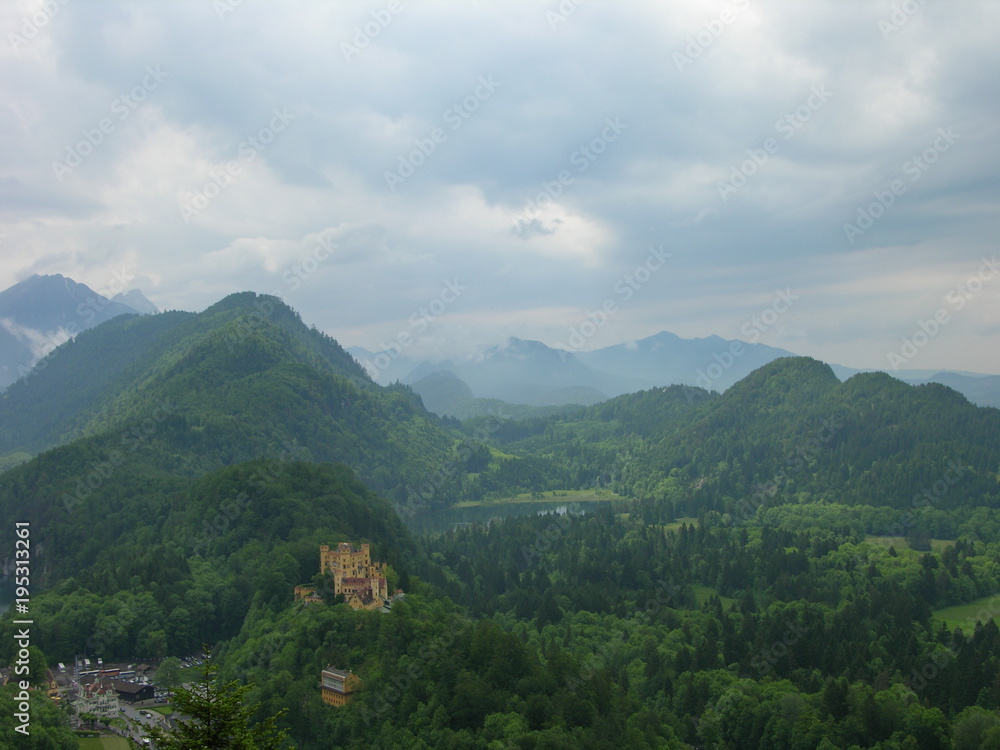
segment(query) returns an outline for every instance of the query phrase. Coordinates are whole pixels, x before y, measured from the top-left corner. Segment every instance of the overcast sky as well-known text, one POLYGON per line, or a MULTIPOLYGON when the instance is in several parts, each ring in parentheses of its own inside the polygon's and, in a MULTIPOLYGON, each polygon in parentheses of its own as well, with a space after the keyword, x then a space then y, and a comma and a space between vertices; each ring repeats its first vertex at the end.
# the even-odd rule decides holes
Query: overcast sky
POLYGON ((0 235, 0 289, 38 273, 62 273, 103 292, 138 287, 162 309, 201 310, 235 290, 276 293, 340 343, 377 349, 404 334, 409 355, 433 353, 459 357, 512 335, 564 346, 583 325, 585 350, 667 331, 686 337, 715 335, 763 342, 847 366, 891 369, 893 354, 909 368, 1000 372, 1000 274, 990 265, 999 255, 1000 2, 767 2, 763 0, 480 2, 268 2, 217 0, 125 2, 0 3, 0 235))

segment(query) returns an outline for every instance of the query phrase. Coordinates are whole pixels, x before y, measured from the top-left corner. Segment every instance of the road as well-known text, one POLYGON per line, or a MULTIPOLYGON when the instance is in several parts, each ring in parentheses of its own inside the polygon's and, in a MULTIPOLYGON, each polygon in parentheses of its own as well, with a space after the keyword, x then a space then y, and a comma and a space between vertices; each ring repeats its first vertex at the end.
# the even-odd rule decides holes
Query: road
POLYGON ((150 736, 147 728, 145 731, 141 728, 157 726, 162 729, 168 729, 170 725, 169 721, 162 715, 153 710, 151 702, 134 706, 127 704, 123 705, 124 711, 119 711, 120 715, 138 724, 134 729, 130 724, 130 736, 137 742, 141 744, 142 737, 150 736), (143 715, 144 711, 151 714, 152 719, 143 715))

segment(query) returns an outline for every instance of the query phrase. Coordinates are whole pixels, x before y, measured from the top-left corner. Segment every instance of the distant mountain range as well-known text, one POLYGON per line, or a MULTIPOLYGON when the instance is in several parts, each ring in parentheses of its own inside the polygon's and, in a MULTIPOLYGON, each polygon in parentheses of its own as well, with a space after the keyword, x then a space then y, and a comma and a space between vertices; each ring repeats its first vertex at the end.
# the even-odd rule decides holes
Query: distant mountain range
MULTIPOLYGON (((646 338, 582 353, 551 348, 544 343, 512 337, 500 344, 485 348, 463 361, 417 359, 372 352, 359 346, 346 349, 376 382, 384 385, 398 381, 412 387, 433 413, 461 418, 498 413, 519 417, 547 413, 571 405, 591 405, 627 393, 675 384, 724 391, 753 371, 774 360, 798 355, 785 349, 713 336, 688 340, 665 331, 646 338)), ((81 332, 121 315, 156 314, 159 309, 136 289, 110 299, 69 278, 58 275, 36 275, 0 293, 0 391, 8 387, 54 349, 81 332)), ((889 374, 910 384, 937 382, 953 388, 978 405, 1000 407, 1000 376, 951 371, 901 370, 889 374)), ((833 364, 832 369, 841 381, 863 371, 833 364)))
POLYGON ((159 310, 140 291, 134 290, 108 298, 95 292, 85 285, 60 275, 40 275, 36 274, 0 293, 0 390, 4 389, 31 370, 34 365, 58 346, 73 338, 77 334, 120 315, 129 314, 156 314, 159 310))
MULTIPOLYGON (((358 346, 347 349, 379 383, 400 382, 411 386, 424 400, 430 412, 464 418, 498 411, 498 402, 543 407, 564 406, 569 404, 590 405, 627 393, 675 384, 723 391, 764 365, 779 358, 799 356, 785 349, 717 337, 684 339, 666 331, 644 339, 586 352, 570 352, 551 348, 540 342, 511 337, 502 344, 485 349, 462 362, 423 360, 377 354, 358 346)), ((911 385, 935 382, 950 386, 978 405, 1000 407, 1000 376, 963 372, 924 370, 901 370, 888 374, 911 385)), ((841 381, 859 373, 876 371, 830 365, 841 381)))
POLYGON ((796 355, 788 351, 763 345, 727 341, 718 337, 687 340, 666 331, 645 339, 588 352, 571 352, 552 348, 540 342, 511 337, 501 344, 484 349, 463 362, 416 360, 400 357, 393 359, 380 369, 387 358, 360 347, 347 349, 379 383, 399 381, 410 385, 423 396, 425 379, 440 372, 452 373, 476 398, 499 399, 510 403, 543 406, 572 404, 589 405, 626 393, 672 384, 698 385, 710 390, 724 390, 753 370, 777 358, 796 355))

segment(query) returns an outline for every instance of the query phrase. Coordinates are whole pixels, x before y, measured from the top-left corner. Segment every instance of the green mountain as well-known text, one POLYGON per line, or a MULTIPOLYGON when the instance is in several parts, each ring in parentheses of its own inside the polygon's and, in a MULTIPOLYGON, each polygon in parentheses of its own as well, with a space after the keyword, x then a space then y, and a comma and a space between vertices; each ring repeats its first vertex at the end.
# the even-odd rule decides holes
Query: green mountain
MULTIPOLYGON (((318 545, 350 540, 371 542, 375 556, 402 570, 411 565, 416 551, 412 540, 389 503, 368 490, 348 467, 291 460, 287 457, 246 462, 193 477, 178 477, 152 472, 116 471, 93 495, 73 508, 46 499, 45 477, 59 473, 70 446, 45 454, 1 478, 4 522, 13 527, 13 518, 30 523, 33 554, 31 614, 37 625, 34 643, 53 661, 69 661, 76 652, 112 658, 155 657, 188 653, 237 633, 249 613, 283 609, 290 602, 293 586, 312 581, 319 567, 318 545)), ((9 663, 13 653, 6 645, 0 647, 0 659, 9 663)), ((14 627, 5 619, 1 629, 14 627)))
MULTIPOLYGON (((5 452, 41 453, 0 475, 0 523, 28 522, 32 531, 32 583, 46 592, 31 599, 46 633, 39 644, 49 656, 69 659, 75 651, 124 656, 183 653, 236 632, 251 609, 285 606, 294 585, 310 581, 318 565, 317 545, 345 540, 368 541, 391 565, 412 559, 416 550, 389 499, 418 508, 424 499, 413 489, 435 473, 463 471, 452 464, 459 438, 445 429, 406 387, 377 387, 335 341, 304 325, 295 313, 275 298, 239 293, 199 314, 177 313, 115 319, 82 334, 53 353, 35 373, 9 389, 0 403, 0 433, 5 452)), ((0 541, 0 560, 14 560, 13 539, 0 541)))
MULTIPOLYGON (((408 389, 376 387, 361 368, 334 340, 304 325, 298 315, 276 298, 246 293, 231 296, 199 314, 177 313, 116 319, 83 334, 51 354, 32 375, 13 385, 0 400, 0 454, 35 453, 85 436, 92 440, 69 450, 95 454, 83 463, 135 463, 172 475, 193 475, 234 463, 293 451, 302 459, 348 463, 374 488, 401 503, 408 498, 407 487, 414 479, 437 471, 448 460, 454 441, 408 389)), ((86 480, 86 471, 53 479, 61 496, 74 481, 86 480)))
POLYGON ((335 341, 303 325, 298 315, 276 298, 245 293, 233 295, 200 313, 172 312, 150 317, 120 317, 86 332, 54 351, 31 374, 8 389, 0 403, 0 448, 37 451, 120 422, 121 410, 130 408, 139 391, 155 389, 164 379, 198 361, 209 367, 218 364, 220 368, 239 369, 233 358, 263 353, 253 348, 268 328, 272 337, 283 330, 289 355, 300 361, 316 365, 325 360, 326 368, 363 386, 372 384, 362 369, 335 341), (228 356, 231 362, 213 361, 209 355, 214 348, 219 357, 228 356), (317 355, 310 362, 308 352, 317 355))
POLYGON ((759 368, 721 395, 678 386, 623 396, 568 416, 535 422, 531 429, 507 428, 502 449, 575 468, 575 476, 595 475, 601 469, 620 493, 642 499, 668 501, 679 516, 712 510, 744 517, 760 505, 822 498, 843 503, 911 507, 924 489, 937 487, 952 465, 960 467, 961 481, 933 494, 933 506, 1000 505, 1000 410, 972 405, 962 395, 940 384, 911 386, 881 373, 859 374, 841 383, 827 365, 808 358, 782 358, 759 368))

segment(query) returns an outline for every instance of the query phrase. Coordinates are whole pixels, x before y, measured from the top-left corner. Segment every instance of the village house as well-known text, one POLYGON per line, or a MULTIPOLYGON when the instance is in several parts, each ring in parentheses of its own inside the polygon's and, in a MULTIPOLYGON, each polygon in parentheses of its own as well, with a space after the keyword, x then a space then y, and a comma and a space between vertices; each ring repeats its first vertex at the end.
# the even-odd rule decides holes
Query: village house
POLYGON ((329 666, 321 672, 321 687, 322 699, 326 704, 334 706, 342 706, 349 702, 355 693, 362 689, 362 681, 349 670, 345 671, 329 666))
POLYGON ((76 710, 78 714, 91 713, 106 717, 117 715, 120 702, 117 693, 103 681, 96 681, 83 687, 76 704, 76 710))
POLYGON ((120 700, 130 704, 153 699, 154 697, 154 687, 150 684, 143 684, 119 680, 114 682, 113 688, 117 693, 120 700))

